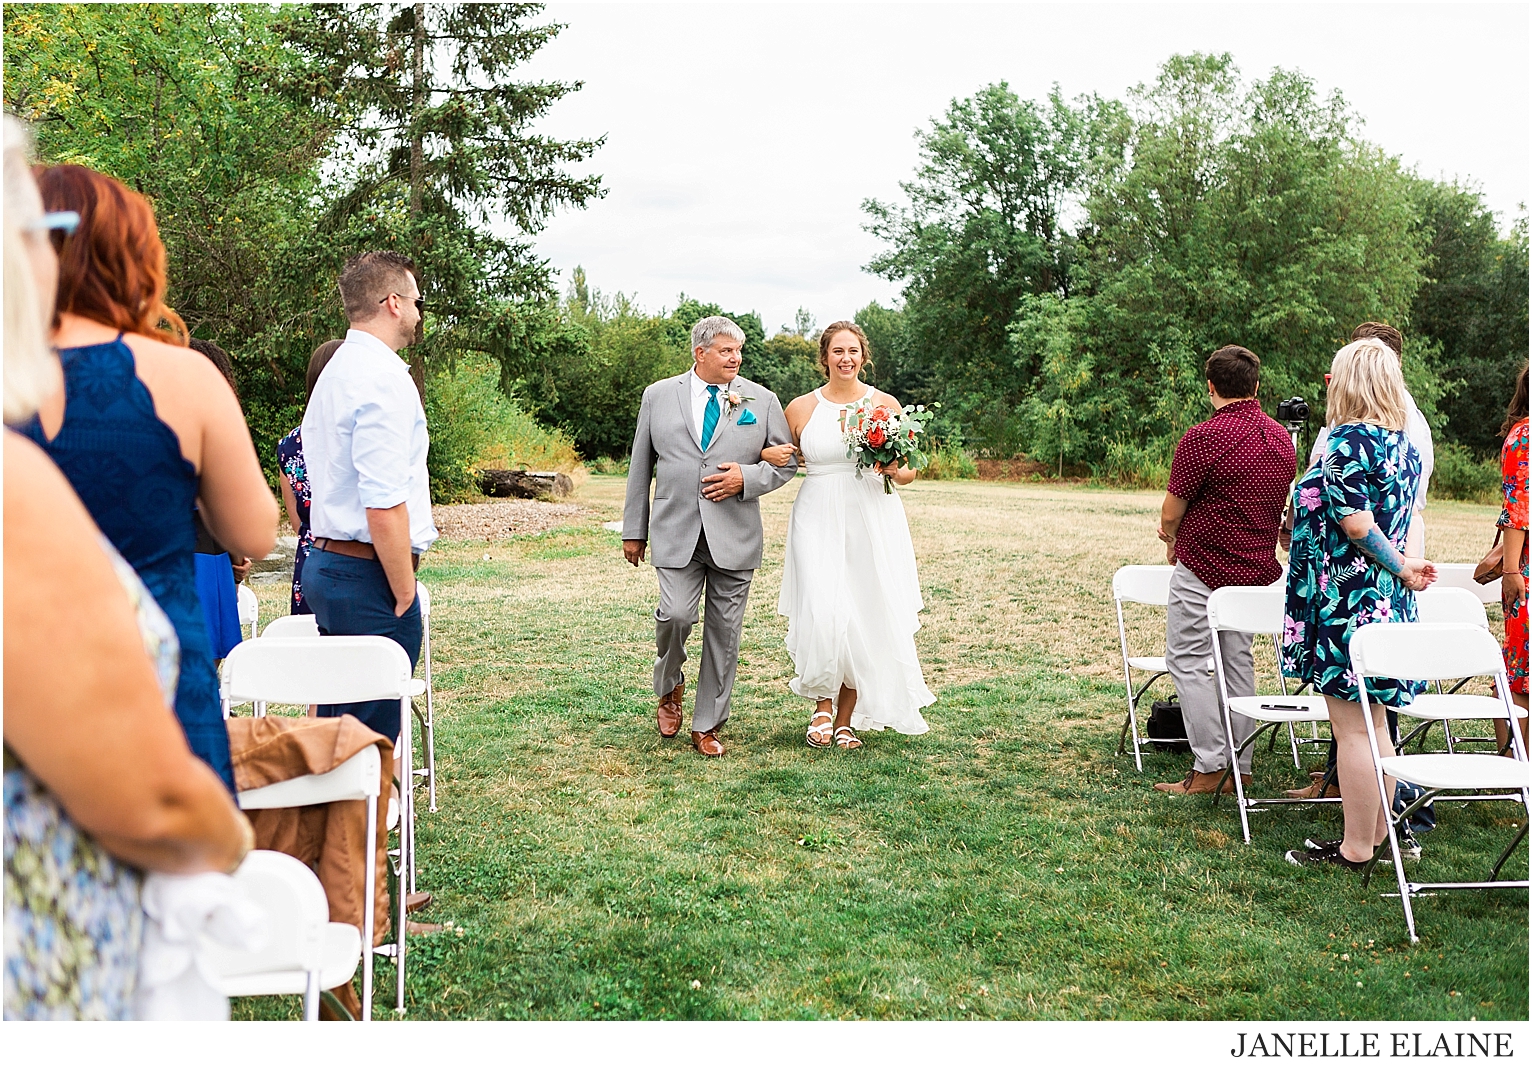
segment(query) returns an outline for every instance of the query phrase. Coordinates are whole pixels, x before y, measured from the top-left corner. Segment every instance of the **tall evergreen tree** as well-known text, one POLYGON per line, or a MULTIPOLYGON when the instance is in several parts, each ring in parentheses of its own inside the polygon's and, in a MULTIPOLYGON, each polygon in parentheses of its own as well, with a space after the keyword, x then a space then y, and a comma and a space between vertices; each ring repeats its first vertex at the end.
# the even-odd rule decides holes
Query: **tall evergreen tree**
POLYGON ((342 145, 334 160, 342 187, 323 223, 339 248, 389 248, 411 255, 419 266, 431 329, 411 350, 411 371, 420 386, 432 358, 470 350, 488 352, 506 365, 524 363, 531 355, 528 333, 547 317, 525 304, 543 304, 553 297, 549 271, 528 240, 560 206, 578 207, 602 195, 600 176, 576 176, 565 169, 588 159, 602 139, 561 140, 537 134, 531 128, 559 99, 581 87, 579 82, 517 80, 516 69, 563 28, 558 24, 533 24, 541 4, 318 4, 294 11, 284 27, 289 42, 324 71, 309 88, 316 97, 335 101, 344 120, 342 145))

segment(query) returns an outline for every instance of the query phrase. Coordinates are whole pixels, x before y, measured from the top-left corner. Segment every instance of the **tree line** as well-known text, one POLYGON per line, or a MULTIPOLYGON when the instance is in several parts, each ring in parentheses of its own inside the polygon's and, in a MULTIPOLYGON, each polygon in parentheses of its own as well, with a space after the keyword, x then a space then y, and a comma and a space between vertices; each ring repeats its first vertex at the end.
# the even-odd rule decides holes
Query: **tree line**
MULTIPOLYGON (((728 313, 746 331, 746 374, 789 398, 819 383, 813 323, 805 314, 769 334, 758 315, 684 296, 655 314, 592 288, 579 270, 562 295, 533 241, 549 217, 603 196, 601 177, 577 173, 602 144, 600 135, 564 141, 538 134, 535 123, 580 83, 518 80, 516 69, 560 31, 535 4, 105 5, 5 5, 4 104, 32 124, 44 162, 80 162, 114 175, 153 200, 171 263, 170 301, 196 335, 218 341, 234 355, 242 399, 262 460, 274 468, 274 442, 301 418, 303 371, 312 348, 345 329, 332 279, 347 256, 367 247, 400 250, 417 260, 428 308, 422 338, 408 353, 433 420, 501 421, 497 432, 442 427, 432 475, 445 495, 469 493, 478 449, 514 463, 519 440, 535 455, 622 456, 644 385, 690 364, 687 330, 701 314, 728 313), (549 431, 529 440, 530 413, 549 431)), ((1175 56, 1122 102, 1092 97, 1022 100, 1002 82, 955 102, 919 134, 920 163, 898 203, 866 202, 867 226, 887 247, 867 268, 902 285, 898 307, 867 306, 855 315, 872 339, 878 382, 908 402, 941 403, 940 437, 982 455, 1034 455, 1058 471, 1148 483, 1161 479, 1176 437, 1205 414, 1200 360, 1221 344, 1238 341, 1261 355, 1266 404, 1293 393, 1320 400, 1324 367, 1357 321, 1385 318, 1406 332, 1406 377, 1439 437, 1439 465, 1483 476, 1506 390, 1527 355, 1527 229, 1524 215, 1503 233, 1476 188, 1420 178, 1360 136, 1360 118, 1294 71, 1246 83, 1229 56, 1175 56)))
POLYGON ((1361 121, 1338 93, 1322 98, 1301 73, 1277 69, 1266 80, 1244 81, 1229 54, 1172 56, 1155 80, 1116 102, 1095 96, 1022 100, 1002 82, 957 101, 918 135, 921 160, 899 203, 865 202, 866 228, 888 245, 868 269, 902 285, 901 307, 862 310, 883 385, 909 401, 942 402, 946 431, 981 454, 1025 454, 1117 481, 1162 484, 1173 445, 1188 425, 1207 417, 1201 361, 1218 346, 1239 342, 1263 359, 1261 397, 1269 412, 1288 394, 1322 402, 1324 370, 1357 322, 1382 319, 1401 327, 1406 337, 1405 377, 1435 432, 1444 475, 1498 480, 1481 461, 1499 449, 1497 429, 1517 371, 1527 362, 1528 250, 1525 213, 1503 233, 1476 187, 1422 178, 1360 136, 1361 121))

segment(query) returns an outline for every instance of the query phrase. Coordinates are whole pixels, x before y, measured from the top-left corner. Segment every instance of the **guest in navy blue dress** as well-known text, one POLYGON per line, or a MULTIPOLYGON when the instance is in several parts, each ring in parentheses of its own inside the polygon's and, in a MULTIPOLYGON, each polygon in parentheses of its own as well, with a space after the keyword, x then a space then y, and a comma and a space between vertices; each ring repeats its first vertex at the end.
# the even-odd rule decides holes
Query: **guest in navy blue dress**
MULTIPOLYGON (((311 491, 303 452, 301 425, 282 437, 277 446, 278 464, 283 476, 281 486, 283 502, 291 525, 297 537, 293 570, 290 614, 313 614, 303 595, 302 574, 304 565, 313 547, 313 536, 310 526, 311 491)), ((343 342, 332 339, 317 347, 312 354, 306 375, 306 396, 312 397, 319 375, 343 342)))
POLYGON ((265 557, 274 545, 277 513, 236 398, 213 364, 185 346, 185 325, 163 302, 166 285, 165 255, 148 201, 113 179, 81 166, 49 167, 38 179, 47 211, 77 211, 81 220, 75 234, 53 236, 60 259, 54 338, 64 370, 64 391, 46 401, 25 432, 43 446, 71 483, 102 532, 139 575, 175 628, 182 649, 174 708, 191 748, 233 789, 234 783, 209 637, 195 588, 193 510, 199 508, 210 531, 225 548, 242 557, 265 557))

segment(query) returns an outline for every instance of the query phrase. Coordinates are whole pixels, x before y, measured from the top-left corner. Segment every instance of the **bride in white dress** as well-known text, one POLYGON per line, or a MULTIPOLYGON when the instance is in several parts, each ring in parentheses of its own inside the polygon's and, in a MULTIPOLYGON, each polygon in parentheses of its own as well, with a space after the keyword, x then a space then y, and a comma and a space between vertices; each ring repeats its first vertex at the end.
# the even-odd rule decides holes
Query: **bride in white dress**
MULTIPOLYGON (((789 619, 786 644, 796 669, 791 691, 816 702, 805 740, 812 747, 860 748, 855 731, 893 729, 904 734, 921 734, 930 729, 919 711, 937 699, 925 684, 914 641, 922 606, 914 553, 902 501, 897 493, 885 494, 882 474, 889 474, 896 486, 909 485, 916 473, 903 467, 865 471, 860 479, 843 437, 842 416, 847 406, 871 396, 879 403, 897 407, 899 401, 861 382, 859 376, 870 354, 865 336, 855 322, 834 322, 820 337, 820 362, 829 379, 824 387, 793 400, 785 414, 807 470, 791 512, 778 611, 789 619)), ((780 466, 792 452, 787 445, 762 454, 780 466)))

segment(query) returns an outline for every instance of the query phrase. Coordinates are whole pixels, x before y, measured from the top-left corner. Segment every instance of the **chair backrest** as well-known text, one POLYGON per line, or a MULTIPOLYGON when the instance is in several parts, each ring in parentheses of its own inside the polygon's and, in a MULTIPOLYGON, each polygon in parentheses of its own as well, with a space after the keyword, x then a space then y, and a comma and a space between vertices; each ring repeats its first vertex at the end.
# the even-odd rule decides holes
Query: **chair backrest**
POLYGON ((1499 603, 1501 598, 1501 584, 1499 579, 1484 585, 1474 582, 1473 575, 1476 565, 1460 563, 1440 563, 1436 564, 1438 577, 1431 589, 1454 588, 1464 589, 1476 596, 1482 604, 1499 603))
POLYGON ((232 878, 266 914, 269 935, 263 948, 255 951, 235 950, 204 939, 203 949, 219 976, 227 977, 283 971, 310 971, 320 966, 329 911, 326 894, 316 875, 301 861, 282 853, 262 849, 250 852, 232 878))
POLYGON ((417 580, 416 585, 416 596, 419 606, 419 612, 422 617, 429 617, 431 609, 431 604, 429 591, 425 585, 417 580))
POLYGON ((259 609, 258 600, 254 591, 244 584, 236 584, 238 619, 241 626, 249 626, 258 619, 259 609))
POLYGON ((1167 606, 1169 584, 1173 567, 1166 565, 1130 565, 1119 568, 1113 576, 1113 597, 1118 601, 1160 606, 1167 606))
POLYGON ((302 637, 314 638, 319 636, 316 617, 311 614, 297 614, 299 615, 280 616, 268 622, 261 636, 265 639, 281 637, 287 638, 302 637))
POLYGON ((227 703, 254 701, 284 704, 330 704, 405 698, 410 692, 412 669, 405 649, 389 638, 377 636, 336 636, 320 638, 267 638, 239 643, 223 662, 220 677, 222 699, 227 703))
POLYGON ((236 799, 241 811, 298 807, 335 801, 363 800, 380 795, 381 759, 377 745, 370 745, 326 773, 304 775, 255 789, 239 792, 236 799))
POLYGON ((1355 675, 1425 681, 1495 675, 1504 668, 1500 646, 1487 629, 1476 626, 1420 623, 1376 623, 1359 627, 1350 640, 1350 660, 1355 675))
POLYGON ((1251 634, 1277 634, 1283 631, 1285 608, 1285 586, 1275 584, 1262 587, 1226 586, 1212 592, 1207 602, 1207 613, 1210 627, 1217 631, 1233 631, 1251 634))
POLYGON ((1418 622, 1429 624, 1447 624, 1470 625, 1488 629, 1488 621, 1484 605, 1474 593, 1459 587, 1442 587, 1434 585, 1417 594, 1418 622))

